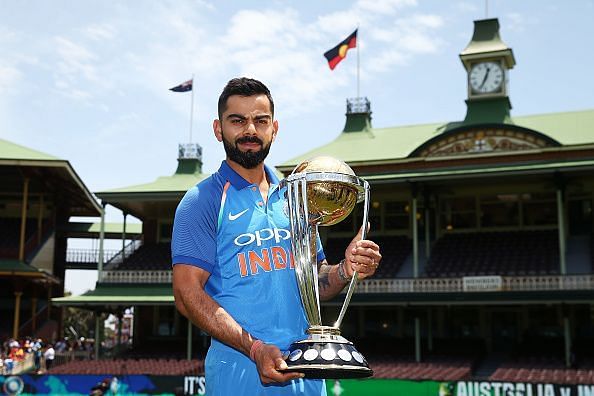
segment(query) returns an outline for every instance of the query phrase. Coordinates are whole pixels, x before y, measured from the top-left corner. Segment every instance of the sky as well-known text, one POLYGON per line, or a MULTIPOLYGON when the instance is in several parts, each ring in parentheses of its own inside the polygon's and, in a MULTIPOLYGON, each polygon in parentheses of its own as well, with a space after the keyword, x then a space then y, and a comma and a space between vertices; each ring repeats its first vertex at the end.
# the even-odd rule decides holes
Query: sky
MULTIPOLYGON (((509 85, 513 116, 588 109, 594 108, 594 0, 555 1, 551 0, 427 0, 225 1, 187 0, 137 1, 91 0, 80 1, 0 0, 0 138, 68 160, 90 190, 96 192, 148 182, 176 171, 178 144, 189 142, 191 93, 174 93, 168 89, 194 76, 194 99, 192 141, 203 146, 203 169, 207 174, 217 170, 225 152, 211 133, 218 95, 228 80, 242 75, 262 80, 270 89, 275 101, 275 116, 281 129, 267 161, 274 166, 336 138, 345 124, 345 99, 357 96, 357 49, 360 61, 360 94, 371 101, 373 127, 381 127, 462 120, 466 110, 466 73, 458 56, 472 38, 474 19, 499 18, 502 40, 513 49, 517 64, 510 72, 509 85), (358 44, 332 72, 322 54, 347 37, 358 26, 358 44)), ((96 273, 68 271, 65 287, 77 294, 94 287, 96 273)), ((108 221, 123 221, 120 213, 113 209, 108 212, 108 221)))

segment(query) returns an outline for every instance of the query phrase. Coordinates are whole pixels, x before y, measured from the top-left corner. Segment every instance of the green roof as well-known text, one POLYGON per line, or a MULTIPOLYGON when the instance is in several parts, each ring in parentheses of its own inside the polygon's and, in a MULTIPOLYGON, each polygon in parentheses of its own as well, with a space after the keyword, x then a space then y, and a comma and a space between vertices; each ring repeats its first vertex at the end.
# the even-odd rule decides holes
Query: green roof
POLYGON ((105 194, 133 193, 176 192, 185 192, 196 184, 201 180, 208 176, 204 174, 175 174, 171 176, 165 176, 157 178, 155 181, 148 183, 113 189, 98 193, 98 195, 105 194))
POLYGON ((39 272, 39 269, 26 264, 20 260, 12 259, 2 259, 0 262, 0 273, 5 272, 30 272, 35 273, 39 272))
POLYGON ((82 180, 68 161, 1 139, 0 140, 0 165, 8 168, 12 168, 12 173, 20 174, 23 172, 19 168, 25 167, 36 168, 42 171, 36 176, 41 179, 45 179, 45 183, 69 192, 69 197, 68 202, 71 207, 76 209, 78 212, 72 215, 95 216, 101 213, 101 208, 82 180), (57 187, 52 184, 56 180, 61 184, 57 187))
POLYGON ((178 166, 175 173, 170 176, 165 176, 159 177, 153 182, 118 188, 96 193, 99 197, 120 196, 143 194, 150 194, 171 193, 182 194, 191 188, 209 175, 202 173, 202 163, 200 159, 194 158, 180 158, 178 161, 178 166))
POLYGON ((5 140, 0 139, 0 159, 21 160, 32 160, 36 161, 45 160, 62 160, 58 158, 45 153, 28 148, 5 140))
MULTIPOLYGON (((327 155, 336 157, 348 163, 352 163, 372 161, 387 161, 407 158, 413 151, 428 140, 435 137, 448 130, 454 125, 463 126, 463 122, 457 123, 435 123, 401 126, 385 128, 372 128, 357 132, 343 132, 334 141, 287 161, 279 166, 283 168, 291 168, 302 161, 318 155, 327 155)), ((574 145, 594 143, 594 109, 588 110, 513 117, 513 125, 524 127, 544 134, 564 145, 574 145)))
POLYGON ((483 59, 487 56, 503 56, 509 68, 513 68, 515 64, 515 59, 512 50, 502 40, 499 33, 500 24, 497 18, 490 19, 478 20, 474 21, 474 31, 472 39, 465 49, 460 53, 460 57, 465 64, 470 61, 483 59))
POLYGON ((367 176, 364 178, 369 181, 408 181, 414 179, 423 179, 427 180, 446 179, 450 180, 459 178, 478 177, 482 177, 490 175, 528 174, 543 173, 548 173, 559 170, 568 171, 586 171, 591 172, 594 168, 594 160, 588 159, 586 160, 564 161, 518 164, 500 164, 487 167, 482 166, 457 168, 450 168, 437 170, 429 169, 425 171, 406 171, 402 172, 367 176))
POLYGON ((103 307, 107 305, 129 306, 134 305, 170 305, 174 303, 172 287, 170 284, 106 284, 98 283, 95 290, 89 291, 79 296, 74 296, 53 298, 52 302, 59 306, 96 306, 103 307))
POLYGON ((59 284, 61 282, 58 278, 46 271, 29 265, 19 260, 13 259, 0 259, 0 275, 7 275, 11 277, 17 276, 21 276, 37 278, 44 278, 45 280, 55 284, 59 284))

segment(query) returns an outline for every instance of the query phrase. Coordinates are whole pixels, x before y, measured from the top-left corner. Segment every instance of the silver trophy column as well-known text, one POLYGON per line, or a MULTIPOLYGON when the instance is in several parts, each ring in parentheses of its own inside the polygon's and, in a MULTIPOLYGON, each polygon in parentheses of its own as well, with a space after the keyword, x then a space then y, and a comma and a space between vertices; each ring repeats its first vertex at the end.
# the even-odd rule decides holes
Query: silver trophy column
POLYGON ((334 326, 326 326, 322 323, 318 282, 317 250, 318 226, 328 226, 340 222, 350 214, 356 203, 364 201, 363 224, 363 239, 366 235, 369 206, 369 184, 356 176, 352 170, 342 161, 329 157, 319 157, 300 164, 282 184, 286 184, 291 232, 291 240, 295 264, 295 272, 302 302, 309 326, 306 338, 296 342, 283 354, 290 371, 302 372, 309 378, 358 378, 371 376, 373 373, 363 356, 358 352, 352 343, 340 335, 340 326, 357 282, 357 274, 355 273, 348 289, 339 317, 334 326))

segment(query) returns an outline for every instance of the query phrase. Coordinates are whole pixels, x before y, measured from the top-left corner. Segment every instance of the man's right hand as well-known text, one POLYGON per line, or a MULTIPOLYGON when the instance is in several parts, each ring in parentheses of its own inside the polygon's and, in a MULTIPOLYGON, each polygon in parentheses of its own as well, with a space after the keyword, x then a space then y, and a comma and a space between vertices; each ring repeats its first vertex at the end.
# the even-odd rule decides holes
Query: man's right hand
POLYGON ((304 373, 298 373, 294 372, 288 373, 282 372, 288 368, 286 363, 283 359, 280 351, 275 345, 265 344, 255 352, 254 356, 258 371, 260 376, 261 382, 265 384, 277 382, 281 383, 304 377, 304 373))

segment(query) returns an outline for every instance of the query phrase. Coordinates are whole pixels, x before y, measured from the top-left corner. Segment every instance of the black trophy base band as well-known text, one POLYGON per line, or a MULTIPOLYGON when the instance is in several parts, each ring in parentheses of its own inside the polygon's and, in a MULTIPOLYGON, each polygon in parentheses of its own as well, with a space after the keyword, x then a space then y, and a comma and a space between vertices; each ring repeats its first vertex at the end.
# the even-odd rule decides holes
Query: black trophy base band
POLYGON ((348 342, 318 341, 301 341, 291 345, 288 351, 283 352, 283 356, 288 366, 287 372, 299 372, 305 374, 305 378, 318 379, 341 379, 362 378, 371 377, 373 373, 364 357, 356 350, 352 343, 348 342))

